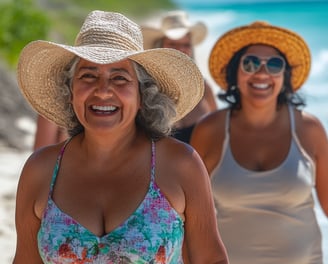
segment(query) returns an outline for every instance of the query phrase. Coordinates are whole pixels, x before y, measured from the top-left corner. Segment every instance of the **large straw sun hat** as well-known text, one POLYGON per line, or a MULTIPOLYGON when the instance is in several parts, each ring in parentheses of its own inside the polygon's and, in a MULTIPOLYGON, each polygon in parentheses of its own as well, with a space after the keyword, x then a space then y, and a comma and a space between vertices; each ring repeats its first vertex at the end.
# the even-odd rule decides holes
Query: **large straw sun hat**
POLYGON ((59 88, 62 78, 63 71, 72 60, 76 56, 98 64, 107 64, 128 58, 142 65, 146 70, 157 82, 161 91, 173 99, 176 104, 177 115, 174 121, 179 120, 194 108, 203 96, 204 86, 203 77, 194 62, 186 55, 173 49, 161 49, 143 50, 142 34, 139 26, 121 14, 117 13, 98 11, 93 11, 87 17, 76 39, 74 46, 64 45, 40 40, 29 43, 21 52, 17 69, 18 81, 21 91, 30 104, 39 114, 61 126, 69 128, 70 124, 68 119, 67 106, 57 99, 62 96, 59 88))
POLYGON ((183 37, 190 32, 191 34, 191 41, 193 45, 200 44, 205 38, 207 34, 207 28, 205 24, 201 22, 197 22, 193 24, 189 21, 188 14, 184 11, 178 10, 169 12, 161 18, 161 23, 158 27, 152 26, 142 26, 142 31, 144 39, 144 48, 147 49, 153 48, 156 41, 165 37, 172 39, 179 39, 183 37))
POLYGON ((277 49, 285 55, 292 68, 292 76, 291 80, 294 91, 300 88, 309 75, 311 62, 311 56, 309 48, 301 36, 289 30, 279 27, 271 25, 269 23, 261 21, 257 21, 252 24, 235 28, 227 32, 219 38, 213 47, 209 57, 209 67, 210 73, 213 78, 220 87, 225 90, 227 89, 226 74, 226 66, 237 51, 246 46, 254 44, 262 44, 269 45, 277 49))

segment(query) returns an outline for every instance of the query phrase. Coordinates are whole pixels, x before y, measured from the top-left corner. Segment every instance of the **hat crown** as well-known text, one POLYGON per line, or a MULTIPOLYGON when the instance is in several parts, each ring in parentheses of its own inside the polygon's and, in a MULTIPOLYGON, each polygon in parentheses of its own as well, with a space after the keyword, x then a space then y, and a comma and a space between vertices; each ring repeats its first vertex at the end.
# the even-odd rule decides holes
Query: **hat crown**
POLYGON ((131 51, 139 51, 143 50, 143 39, 140 27, 135 23, 124 16, 118 13, 106 12, 97 10, 90 13, 85 20, 83 24, 79 33, 76 38, 75 43, 76 46, 99 46, 121 50, 131 51))
POLYGON ((253 28, 258 28, 270 26, 271 25, 267 22, 263 21, 256 21, 252 23, 249 25, 249 26, 253 28))
POLYGON ((172 12, 167 15, 167 16, 163 18, 162 23, 162 28, 164 31, 172 29, 183 28, 188 28, 190 27, 190 23, 188 20, 188 16, 186 12, 180 11, 175 11, 177 12, 172 12))

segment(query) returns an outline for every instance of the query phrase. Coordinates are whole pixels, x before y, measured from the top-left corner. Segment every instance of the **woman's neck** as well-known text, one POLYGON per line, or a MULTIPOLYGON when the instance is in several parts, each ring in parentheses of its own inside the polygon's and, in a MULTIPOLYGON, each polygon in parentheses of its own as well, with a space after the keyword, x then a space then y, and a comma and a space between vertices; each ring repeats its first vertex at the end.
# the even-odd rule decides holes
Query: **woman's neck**
POLYGON ((273 106, 257 107, 252 107, 250 106, 244 107, 240 110, 239 110, 237 115, 247 124, 253 127, 265 127, 269 126, 274 123, 280 115, 284 110, 286 108, 285 106, 277 107, 277 105, 273 106))

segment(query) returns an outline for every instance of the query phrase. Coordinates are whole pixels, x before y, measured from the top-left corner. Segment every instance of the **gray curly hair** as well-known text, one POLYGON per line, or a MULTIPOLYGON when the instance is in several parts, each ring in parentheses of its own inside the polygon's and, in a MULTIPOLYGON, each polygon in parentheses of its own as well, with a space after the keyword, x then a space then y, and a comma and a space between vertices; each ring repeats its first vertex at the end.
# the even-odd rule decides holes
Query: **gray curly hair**
MULTIPOLYGON (((143 130, 150 138, 157 139, 171 135, 173 120, 176 115, 176 109, 174 101, 165 94, 161 92, 158 84, 146 71, 141 65, 133 61, 131 61, 136 72, 139 84, 139 90, 141 97, 141 107, 136 116, 135 120, 137 127, 143 130)), ((55 99, 62 101, 65 106, 66 112, 66 127, 70 136, 74 136, 84 131, 84 128, 78 119, 73 109, 71 102, 72 94, 71 95, 72 82, 76 67, 80 59, 79 57, 74 57, 74 58, 64 71, 60 82, 56 83, 60 92, 60 96, 55 99)))

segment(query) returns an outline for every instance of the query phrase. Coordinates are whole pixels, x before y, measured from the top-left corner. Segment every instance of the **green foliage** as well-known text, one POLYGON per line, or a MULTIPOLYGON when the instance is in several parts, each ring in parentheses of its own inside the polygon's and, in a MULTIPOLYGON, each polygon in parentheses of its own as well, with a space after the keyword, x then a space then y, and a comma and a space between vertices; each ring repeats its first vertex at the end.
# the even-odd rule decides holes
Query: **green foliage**
POLYGON ((0 55, 12 68, 16 65, 19 54, 22 48, 28 43, 33 40, 46 38, 49 30, 49 21, 43 12, 34 7, 31 0, 14 0, 16 1, 0 4, 1 15, 0 18, 0 55))
POLYGON ((104 10, 118 12, 122 13, 134 19, 141 19, 155 11, 160 10, 168 10, 176 7, 171 0, 75 0, 0 0, 0 8, 1 12, 0 21, 0 56, 9 66, 13 67, 16 65, 20 51, 26 44, 34 40, 41 39, 71 44, 74 42, 74 39, 86 16, 91 10, 104 10))
POLYGON ((53 29, 57 33, 56 37, 61 37, 60 41, 63 42, 72 43, 76 34, 81 26, 86 15, 93 10, 104 10, 116 12, 119 12, 137 21, 151 14, 152 12, 160 10, 168 10, 176 8, 176 7, 172 0, 99 0, 44 0, 47 4, 48 15, 51 17, 53 29))
POLYGON ((151 12, 155 10, 164 9, 171 9, 175 7, 175 4, 170 0, 91 0, 93 1, 87 0, 43 0, 54 8, 61 9, 78 9, 86 11, 87 13, 91 11, 96 9, 100 10, 104 10, 116 12, 120 12, 129 15, 138 16, 142 16, 151 12))

